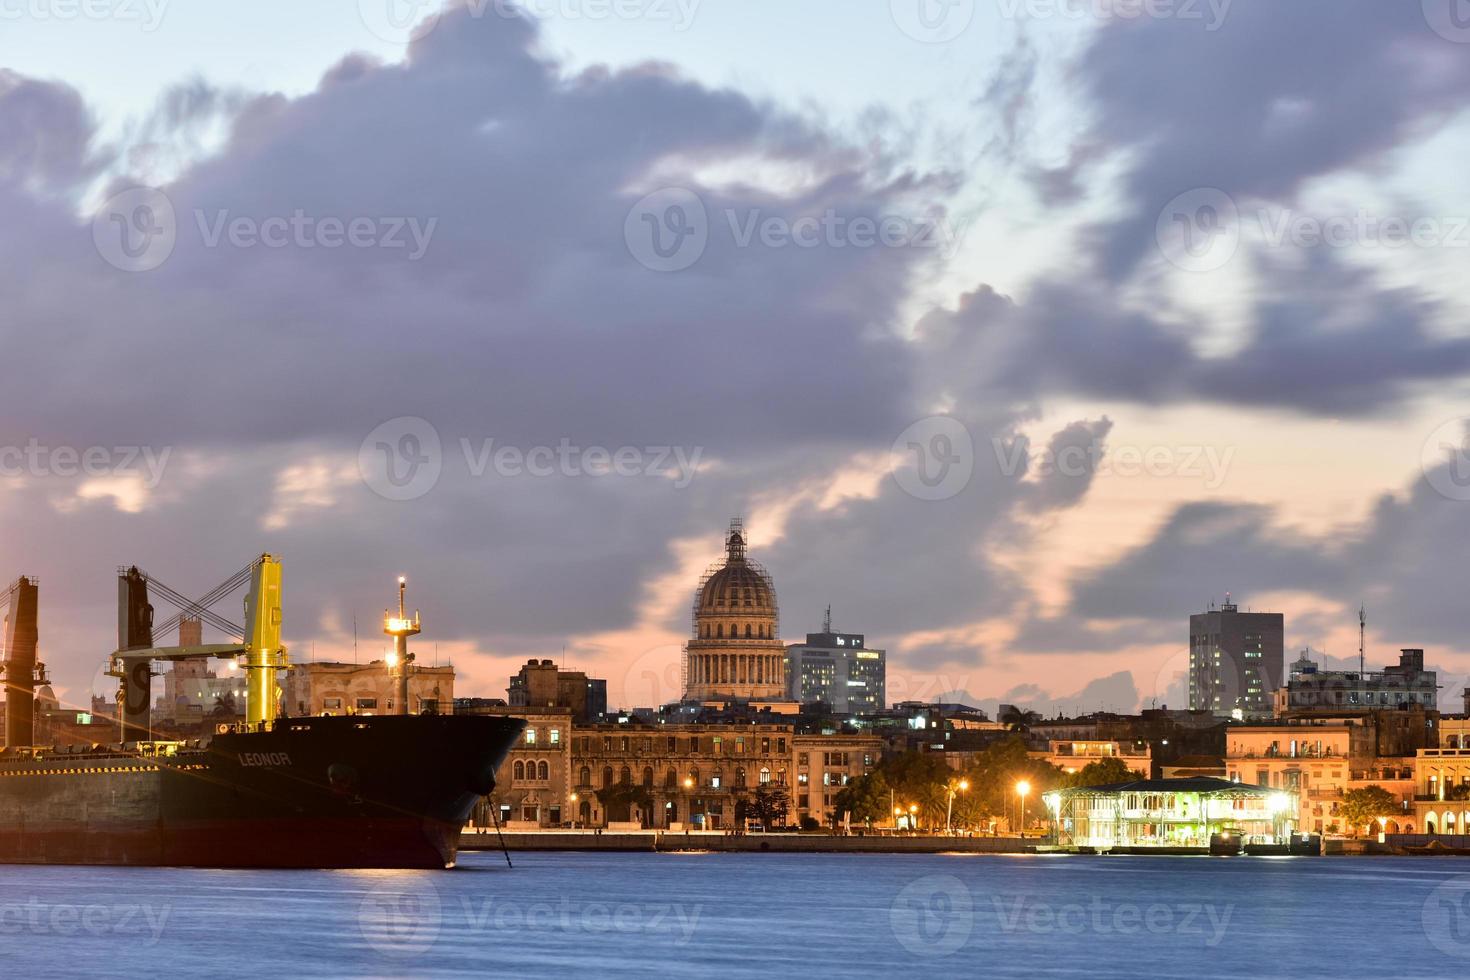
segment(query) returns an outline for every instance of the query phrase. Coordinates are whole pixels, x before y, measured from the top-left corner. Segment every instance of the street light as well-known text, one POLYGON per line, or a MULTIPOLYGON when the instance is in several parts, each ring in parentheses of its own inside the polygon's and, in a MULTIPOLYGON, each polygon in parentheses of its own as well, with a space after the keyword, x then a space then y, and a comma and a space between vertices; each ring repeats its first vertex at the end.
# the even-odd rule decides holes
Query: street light
POLYGON ((961 779, 956 782, 952 780, 947 787, 948 793, 946 819, 946 835, 951 834, 952 810, 953 803, 956 792, 966 792, 969 788, 969 784, 967 779, 961 779))
POLYGON ((580 797, 575 791, 569 795, 569 802, 573 805, 572 810, 573 814, 573 818, 572 822, 574 831, 577 829, 577 822, 576 809, 575 805, 580 797))
POLYGON ((1016 790, 1020 798, 1020 832, 1023 839, 1025 835, 1024 817, 1025 811, 1025 799, 1031 788, 1029 781, 1022 779, 1016 785, 1016 790))

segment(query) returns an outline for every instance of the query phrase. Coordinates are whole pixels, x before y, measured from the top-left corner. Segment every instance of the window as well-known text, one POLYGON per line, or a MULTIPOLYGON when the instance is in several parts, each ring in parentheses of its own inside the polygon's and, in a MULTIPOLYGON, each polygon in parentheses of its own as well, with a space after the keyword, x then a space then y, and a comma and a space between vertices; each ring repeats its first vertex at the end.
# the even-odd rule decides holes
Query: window
POLYGON ((323 698, 323 707, 327 710, 341 710, 342 704, 342 698, 323 698))
POLYGON ((722 750, 723 740, 721 736, 714 736, 712 739, 712 748, 711 750, 713 754, 720 754, 722 750))
POLYGON ((549 732, 549 743, 552 745, 559 745, 561 740, 561 735, 560 730, 556 728, 552 728, 549 732))
POLYGON ((377 706, 377 698, 357 698, 356 705, 357 710, 376 710, 377 706))
POLYGON ((710 788, 720 788, 722 781, 722 774, 718 771, 710 777, 710 788))
POLYGON ((534 805, 527 805, 522 807, 522 819, 527 822, 538 822, 538 807, 534 805))
POLYGON ((629 767, 625 766, 621 768, 619 781, 623 785, 630 785, 632 780, 631 771, 629 767))
POLYGON ((771 781, 771 770, 766 767, 762 767, 759 772, 759 785, 768 785, 771 781))
POLYGON ((654 770, 650 767, 645 767, 643 774, 643 786, 648 789, 654 788, 654 770))
POLYGON ((736 737, 736 744, 735 748, 736 754, 744 754, 745 750, 745 741, 744 737, 736 737))
POLYGON ((528 727, 525 731, 524 736, 524 741, 526 745, 535 745, 537 741, 536 729, 528 727))
POLYGON ((579 786, 584 787, 591 787, 591 775, 590 768, 586 766, 582 766, 579 773, 579 786))
POLYGON ((602 781, 603 787, 611 787, 613 784, 613 771, 611 767, 604 767, 602 777, 602 781))
POLYGON ((666 741, 666 749, 669 753, 673 753, 677 751, 677 737, 669 736, 666 741))
POLYGON ((537 778, 541 781, 545 781, 549 780, 549 767, 547 761, 540 761, 538 764, 538 771, 537 778))
POLYGON ((665 788, 672 789, 677 786, 677 772, 673 769, 669 769, 666 774, 664 784, 665 788))
POLYGON ((514 763, 513 770, 513 778, 516 780, 520 780, 524 778, 525 772, 525 767, 523 762, 518 760, 514 763))

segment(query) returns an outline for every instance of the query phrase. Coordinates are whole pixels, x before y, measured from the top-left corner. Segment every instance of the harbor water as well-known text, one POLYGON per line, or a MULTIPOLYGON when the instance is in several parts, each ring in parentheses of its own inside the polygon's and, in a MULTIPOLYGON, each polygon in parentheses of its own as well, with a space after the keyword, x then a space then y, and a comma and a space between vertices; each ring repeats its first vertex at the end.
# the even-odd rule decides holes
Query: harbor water
POLYGON ((1196 858, 938 855, 543 853, 516 854, 510 870, 499 853, 479 851, 448 872, 323 872, 24 867, 0 868, 0 973, 9 977, 144 976, 387 977, 460 976, 912 976, 917 974, 1016 977, 1470 977, 1470 858, 1196 858))

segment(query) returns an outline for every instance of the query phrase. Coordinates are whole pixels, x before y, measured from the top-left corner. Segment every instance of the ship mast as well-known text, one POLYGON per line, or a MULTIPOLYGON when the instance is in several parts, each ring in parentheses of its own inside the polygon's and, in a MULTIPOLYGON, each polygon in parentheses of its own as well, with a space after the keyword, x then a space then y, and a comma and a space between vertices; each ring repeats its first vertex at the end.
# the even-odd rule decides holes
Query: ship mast
POLYGON ((406 577, 400 576, 398 580, 398 613, 395 618, 386 609, 384 619, 384 633, 393 637, 393 650, 388 656, 388 664, 394 681, 395 699, 395 713, 401 715, 410 714, 408 682, 412 663, 416 656, 408 650, 408 638, 421 632, 420 617, 417 609, 412 620, 407 619, 405 601, 406 577))

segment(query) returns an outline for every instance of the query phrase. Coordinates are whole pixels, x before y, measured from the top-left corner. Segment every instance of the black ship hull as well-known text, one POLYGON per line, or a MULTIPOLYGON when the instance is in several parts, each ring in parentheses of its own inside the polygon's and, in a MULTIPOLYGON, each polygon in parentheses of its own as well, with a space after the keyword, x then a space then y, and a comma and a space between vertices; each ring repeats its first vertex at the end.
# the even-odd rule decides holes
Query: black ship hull
POLYGON ((202 746, 152 743, 131 751, 35 750, 33 757, 0 757, 0 863, 257 868, 446 868, 455 863, 459 834, 477 801, 494 789, 494 773, 525 725, 519 719, 477 716, 301 718, 277 721, 270 731, 219 733, 202 746))

